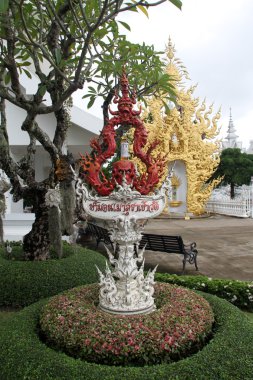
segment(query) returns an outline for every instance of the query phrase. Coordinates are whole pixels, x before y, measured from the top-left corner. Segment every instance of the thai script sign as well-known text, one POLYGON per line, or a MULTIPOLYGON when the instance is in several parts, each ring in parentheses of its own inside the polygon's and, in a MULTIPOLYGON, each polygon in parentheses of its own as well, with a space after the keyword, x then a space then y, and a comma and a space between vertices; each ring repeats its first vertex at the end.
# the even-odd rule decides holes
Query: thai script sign
POLYGON ((105 219, 112 219, 120 215, 129 215, 129 213, 133 214, 137 219, 151 218, 156 216, 160 214, 164 207, 164 199, 159 198, 161 199, 151 200, 135 199, 131 201, 126 202, 122 202, 115 200, 108 199, 98 200, 86 200, 83 205, 86 212, 90 215, 96 218, 105 219))

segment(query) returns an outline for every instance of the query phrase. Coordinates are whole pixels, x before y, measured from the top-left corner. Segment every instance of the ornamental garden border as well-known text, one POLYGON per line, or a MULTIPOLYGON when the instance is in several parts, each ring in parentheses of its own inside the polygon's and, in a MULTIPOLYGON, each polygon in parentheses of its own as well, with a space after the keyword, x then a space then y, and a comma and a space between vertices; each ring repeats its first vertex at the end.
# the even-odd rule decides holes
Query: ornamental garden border
MULTIPOLYGON (((159 365, 145 367, 145 371, 140 367, 113 367, 96 365, 71 358, 64 354, 51 350, 40 341, 37 334, 37 327, 39 310, 46 301, 43 300, 26 308, 19 312, 14 314, 0 325, 0 347, 1 375, 6 380, 12 380, 15 373, 15 380, 23 379, 32 380, 64 379, 69 380, 100 380, 101 376, 106 380, 115 380, 119 378, 130 380, 161 380, 165 379, 182 380, 192 379, 201 380, 230 380, 231 378, 248 380, 252 379, 253 365, 253 348, 252 344, 253 336, 252 324, 240 310, 220 298, 207 294, 201 293, 211 304, 215 313, 217 330, 213 338, 205 348, 191 357, 169 365, 159 365)), ((95 262, 100 267, 105 265, 105 258, 100 253, 75 246, 76 252, 65 259, 31 263, 5 260, 0 254, 0 271, 2 282, 0 293, 1 306, 23 306, 42 298, 57 294, 62 291, 76 286, 97 281, 97 276, 94 266, 95 262)), ((193 289, 201 289, 227 298, 239 306, 243 307, 246 299, 250 306, 247 310, 252 310, 252 304, 249 299, 252 294, 252 283, 240 281, 210 279, 204 276, 180 276, 157 273, 156 280, 183 285, 193 289)))
POLYGON ((71 358, 61 352, 57 352, 49 348, 39 339, 37 327, 40 310, 46 301, 41 301, 22 310, 0 325, 0 348, 1 376, 6 380, 12 380, 15 373, 15 380, 25 379, 30 380, 54 380, 58 379, 67 380, 113 380, 121 379, 126 380, 161 380, 165 379, 184 380, 223 380, 238 379, 251 380, 253 369, 253 348, 252 344, 253 336, 252 322, 237 308, 227 302, 214 296, 202 293, 201 295, 209 301, 214 311, 216 322, 216 331, 214 337, 202 350, 190 357, 172 364, 165 364, 141 367, 118 367, 92 364, 71 358))

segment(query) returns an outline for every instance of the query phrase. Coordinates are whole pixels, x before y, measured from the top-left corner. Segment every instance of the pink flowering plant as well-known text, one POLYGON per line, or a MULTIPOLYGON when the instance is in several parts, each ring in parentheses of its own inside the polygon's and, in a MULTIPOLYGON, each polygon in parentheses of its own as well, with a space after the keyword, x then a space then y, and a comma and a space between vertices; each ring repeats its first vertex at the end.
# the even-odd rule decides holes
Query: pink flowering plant
POLYGON ((91 362, 113 365, 141 365, 175 361, 187 356, 200 349, 211 335, 214 318, 212 310, 208 302, 199 295, 187 289, 167 284, 158 283, 155 287, 156 311, 147 315, 122 316, 106 313, 100 310, 97 305, 98 295, 98 285, 92 285, 76 288, 54 297, 49 302, 43 309, 40 320, 40 326, 43 338, 47 343, 56 349, 61 350, 72 356, 91 362))

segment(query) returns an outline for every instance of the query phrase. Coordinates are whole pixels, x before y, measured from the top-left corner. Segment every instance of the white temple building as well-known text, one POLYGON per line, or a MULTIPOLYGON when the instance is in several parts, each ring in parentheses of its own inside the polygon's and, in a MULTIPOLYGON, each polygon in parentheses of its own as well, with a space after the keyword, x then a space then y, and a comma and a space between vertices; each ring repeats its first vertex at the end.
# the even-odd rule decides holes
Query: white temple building
POLYGON ((250 140, 249 143, 250 145, 246 152, 248 154, 253 154, 253 140, 250 140))
POLYGON ((236 133, 236 129, 233 122, 231 109, 230 107, 230 112, 229 123, 227 131, 227 135, 222 142, 222 150, 229 148, 238 148, 243 152, 247 153, 248 154, 253 154, 253 140, 250 140, 249 143, 249 148, 247 149, 243 148, 242 143, 242 142, 238 140, 239 136, 236 133))
MULTIPOLYGON (((73 154, 74 158, 78 158, 80 153, 84 154, 90 150, 90 140, 99 134, 103 126, 103 120, 73 105, 70 111, 71 115, 71 126, 68 131, 66 149, 73 154)), ((24 209, 22 200, 16 203, 12 201, 11 193, 5 192, 6 210, 4 220, 4 240, 21 240, 24 235, 30 231, 34 218, 34 214, 29 213, 29 211, 24 209)), ((29 141, 27 133, 21 130, 21 124, 25 117, 25 111, 8 102, 6 104, 7 126, 11 151, 12 156, 19 160, 25 153, 29 141)), ((35 159, 36 179, 40 181, 47 177, 51 166, 50 158, 47 152, 37 143, 35 159)), ((52 138, 54 134, 56 123, 54 114, 38 115, 39 126, 52 138)), ((22 79, 22 85, 26 94, 34 93, 31 87, 31 82, 24 77, 22 79)), ((0 174, 4 177, 4 172, 3 174, 0 168, 0 174)), ((36 81, 35 75, 33 80, 36 81)))
POLYGON ((230 115, 228 128, 227 132, 227 136, 225 138, 222 142, 222 148, 223 150, 229 148, 238 148, 242 150, 242 142, 238 141, 238 135, 236 135, 236 131, 235 127, 233 123, 232 116, 231 107, 230 110, 230 115))

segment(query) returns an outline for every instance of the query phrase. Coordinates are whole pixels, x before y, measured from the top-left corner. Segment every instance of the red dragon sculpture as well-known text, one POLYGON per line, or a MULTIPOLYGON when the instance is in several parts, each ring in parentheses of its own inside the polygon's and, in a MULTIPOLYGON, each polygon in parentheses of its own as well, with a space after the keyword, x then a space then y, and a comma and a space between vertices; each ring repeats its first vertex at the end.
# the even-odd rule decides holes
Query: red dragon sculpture
POLYGON ((129 92, 129 85, 125 70, 123 67, 123 72, 120 80, 120 84, 122 96, 120 97, 116 92, 113 102, 118 105, 118 111, 113 111, 109 108, 110 113, 114 116, 106 123, 99 138, 91 141, 90 145, 93 150, 93 155, 86 154, 85 156, 81 155, 81 166, 85 181, 91 185, 96 190, 99 195, 106 196, 110 194, 115 188, 117 183, 121 184, 124 172, 127 184, 132 184, 134 188, 142 194, 146 195, 151 192, 159 181, 165 170, 165 157, 158 156, 155 160, 151 154, 152 152, 159 143, 159 141, 154 141, 146 151, 142 149, 146 147, 148 134, 144 124, 139 117, 141 110, 133 110, 133 105, 136 104, 136 97, 135 92, 130 99, 129 92), (119 160, 113 164, 112 178, 107 180, 101 169, 103 164, 115 154, 116 148, 116 134, 115 127, 121 125, 126 125, 135 128, 133 148, 134 155, 138 157, 146 166, 146 173, 142 174, 141 176, 137 177, 134 165, 130 160, 119 160))

